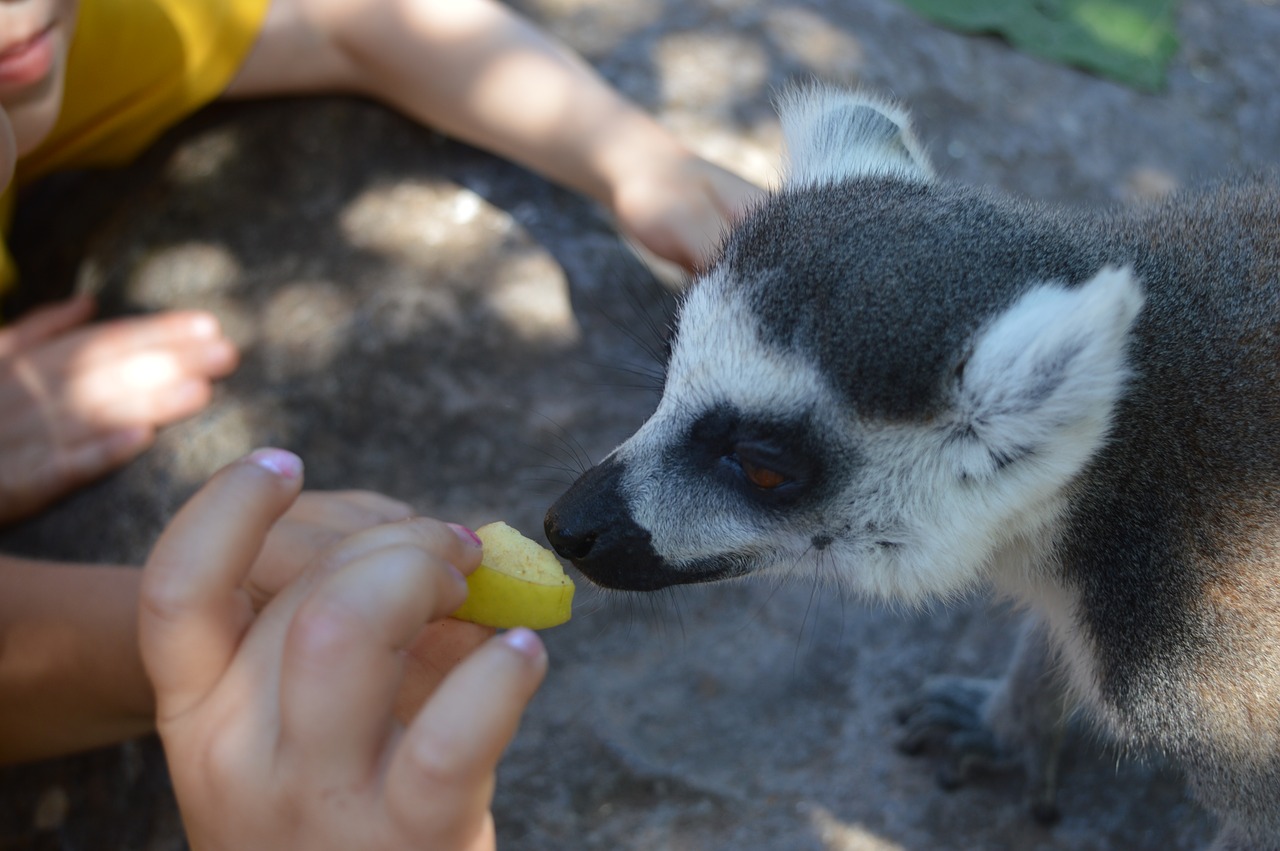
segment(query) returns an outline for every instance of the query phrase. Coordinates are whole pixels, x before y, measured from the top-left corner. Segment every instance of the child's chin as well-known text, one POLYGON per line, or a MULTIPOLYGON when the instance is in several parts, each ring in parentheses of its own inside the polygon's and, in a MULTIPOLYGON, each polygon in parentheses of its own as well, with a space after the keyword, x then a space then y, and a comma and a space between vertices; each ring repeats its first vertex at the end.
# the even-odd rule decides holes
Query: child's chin
POLYGON ((66 58, 60 33, 55 28, 40 39, 39 48, 24 52, 33 54, 10 61, 9 67, 0 61, 0 104, 6 112, 19 157, 28 153, 44 141, 56 123, 62 105, 66 58))
POLYGON ((44 82, 39 92, 19 103, 5 106, 14 139, 17 156, 21 157, 29 153, 45 140, 56 123, 62 103, 62 82, 60 74, 54 74, 44 82))

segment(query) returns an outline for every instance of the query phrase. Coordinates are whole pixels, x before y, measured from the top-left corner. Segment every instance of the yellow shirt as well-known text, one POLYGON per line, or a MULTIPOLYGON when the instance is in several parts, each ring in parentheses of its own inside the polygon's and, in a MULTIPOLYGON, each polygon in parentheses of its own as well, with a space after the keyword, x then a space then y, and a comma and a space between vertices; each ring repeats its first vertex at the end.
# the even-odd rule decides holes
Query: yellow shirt
MULTIPOLYGON (((82 0, 67 62, 64 100, 57 123, 46 140, 17 162, 14 184, 0 198, 0 232, 7 235, 16 188, 58 170, 122 165, 138 155, 164 131, 219 96, 240 68, 260 29, 270 0, 82 0)), ((6 246, 0 242, 0 295, 12 287, 18 275, 6 246)))

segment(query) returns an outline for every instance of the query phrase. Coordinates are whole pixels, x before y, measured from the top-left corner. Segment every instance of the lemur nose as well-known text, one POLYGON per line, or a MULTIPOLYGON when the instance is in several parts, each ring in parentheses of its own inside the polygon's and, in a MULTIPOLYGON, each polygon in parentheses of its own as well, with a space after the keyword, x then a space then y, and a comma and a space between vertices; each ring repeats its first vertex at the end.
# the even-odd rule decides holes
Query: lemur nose
POLYGON ((573 561, 579 560, 588 556, 598 537, 596 533, 590 532, 583 534, 577 534, 572 530, 562 528, 554 517, 548 516, 544 524, 544 530, 548 540, 556 552, 563 558, 573 561))

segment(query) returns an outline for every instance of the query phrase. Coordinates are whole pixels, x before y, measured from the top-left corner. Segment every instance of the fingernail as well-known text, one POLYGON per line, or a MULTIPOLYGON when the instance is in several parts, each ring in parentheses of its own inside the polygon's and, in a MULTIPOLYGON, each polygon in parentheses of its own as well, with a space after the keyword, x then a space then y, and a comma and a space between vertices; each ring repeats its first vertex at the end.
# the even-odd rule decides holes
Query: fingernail
POLYGON ((507 631, 501 635, 501 640, 517 652, 531 659, 539 658, 545 652, 542 642, 534 631, 523 627, 518 627, 507 631))
POLYGON ((483 544, 481 540, 475 532, 463 525, 450 523, 448 526, 463 543, 471 547, 478 548, 482 548, 483 544))
POLYGON ((264 448, 253 451, 248 457, 249 461, 272 473, 287 479, 296 479, 301 477, 303 470, 303 462, 298 456, 285 450, 270 448, 264 448))
POLYGON ((214 316, 206 314, 201 314, 191 318, 190 333, 197 338, 214 338, 220 334, 220 324, 214 316))

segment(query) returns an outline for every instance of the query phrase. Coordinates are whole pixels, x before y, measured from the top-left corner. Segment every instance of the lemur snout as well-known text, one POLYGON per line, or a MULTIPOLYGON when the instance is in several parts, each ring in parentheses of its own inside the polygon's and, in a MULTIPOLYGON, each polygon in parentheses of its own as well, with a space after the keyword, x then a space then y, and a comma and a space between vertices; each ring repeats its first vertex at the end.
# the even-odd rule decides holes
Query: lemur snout
POLYGON ((619 493, 620 464, 610 458, 586 473, 549 508, 544 519, 544 530, 550 544, 560 556, 570 561, 590 580, 605 587, 632 590, 651 590, 671 583, 663 581, 653 582, 651 567, 659 560, 651 547, 649 534, 638 526, 630 516, 619 493))
POLYGON ((572 529, 567 529, 560 525, 558 518, 554 518, 549 514, 544 523, 544 529, 549 542, 558 555, 570 561, 579 561, 588 557, 597 537, 595 532, 580 533, 572 529))

